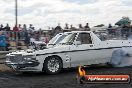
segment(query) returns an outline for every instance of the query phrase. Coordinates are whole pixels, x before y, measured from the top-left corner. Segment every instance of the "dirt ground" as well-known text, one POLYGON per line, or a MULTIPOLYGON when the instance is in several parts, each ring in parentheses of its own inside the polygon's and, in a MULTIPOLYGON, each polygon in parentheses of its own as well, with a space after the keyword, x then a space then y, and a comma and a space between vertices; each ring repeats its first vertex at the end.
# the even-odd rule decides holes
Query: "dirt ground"
MULTIPOLYGON (((132 82, 125 84, 78 84, 76 80, 77 70, 78 69, 72 69, 64 70, 60 73, 56 75, 47 75, 43 73, 39 72, 37 73, 33 72, 27 73, 17 73, 13 71, 9 68, 4 65, 0 65, 0 88, 132 88, 132 82)), ((85 68, 87 74, 127 74, 131 76, 131 80, 132 78, 132 67, 115 68, 99 67, 92 67, 88 68, 85 68)))

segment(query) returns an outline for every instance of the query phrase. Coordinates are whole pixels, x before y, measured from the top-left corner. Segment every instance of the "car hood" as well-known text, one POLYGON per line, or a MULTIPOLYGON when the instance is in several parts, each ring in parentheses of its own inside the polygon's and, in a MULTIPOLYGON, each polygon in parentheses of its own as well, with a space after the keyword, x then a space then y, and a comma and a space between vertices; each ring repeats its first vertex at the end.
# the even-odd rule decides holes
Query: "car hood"
POLYGON ((7 53, 7 57, 9 55, 20 55, 21 53, 22 56, 29 55, 35 55, 35 51, 30 49, 26 49, 28 50, 21 50, 12 52, 8 54, 7 53))
POLYGON ((47 54, 61 52, 70 50, 69 49, 69 45, 60 45, 62 46, 57 46, 50 48, 49 48, 42 50, 34 50, 28 49, 30 50, 24 50, 12 52, 6 55, 15 55, 20 54, 24 56, 29 55, 35 55, 36 56, 38 54, 47 54))

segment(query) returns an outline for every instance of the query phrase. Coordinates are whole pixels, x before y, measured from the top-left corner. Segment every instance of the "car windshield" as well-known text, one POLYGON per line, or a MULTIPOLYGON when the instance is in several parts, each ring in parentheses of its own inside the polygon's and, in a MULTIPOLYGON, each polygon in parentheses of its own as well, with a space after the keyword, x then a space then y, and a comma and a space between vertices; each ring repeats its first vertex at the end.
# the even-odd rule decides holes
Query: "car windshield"
POLYGON ((57 34, 56 36, 52 38, 49 42, 49 45, 55 44, 55 41, 61 36, 63 35, 61 34, 57 34))
POLYGON ((76 33, 71 33, 73 34, 69 34, 66 36, 65 37, 60 43, 61 44, 69 44, 69 45, 73 44, 74 41, 76 36, 76 33))
POLYGON ((56 45, 57 44, 61 41, 69 34, 71 33, 65 33, 63 34, 58 34, 53 38, 49 41, 49 45, 56 45))
POLYGON ((64 39, 67 35, 63 35, 59 37, 54 44, 57 44, 64 39))

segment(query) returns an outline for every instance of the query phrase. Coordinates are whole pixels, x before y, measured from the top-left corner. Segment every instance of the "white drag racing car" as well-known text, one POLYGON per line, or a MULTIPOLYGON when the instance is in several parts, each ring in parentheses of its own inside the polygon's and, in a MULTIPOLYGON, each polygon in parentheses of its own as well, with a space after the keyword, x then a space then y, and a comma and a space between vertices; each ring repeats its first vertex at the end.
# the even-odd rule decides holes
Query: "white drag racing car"
POLYGON ((111 59, 113 51, 117 50, 118 49, 125 49, 125 51, 131 55, 132 53, 132 41, 130 40, 113 40, 101 41, 93 32, 89 31, 75 31, 66 35, 65 38, 60 41, 59 44, 51 48, 49 48, 42 50, 38 50, 22 51, 18 51, 10 53, 6 55, 6 65, 17 71, 43 71, 49 74, 55 74, 61 71, 61 69, 66 68, 76 67, 82 65, 82 66, 94 64, 106 63, 111 61, 111 59))

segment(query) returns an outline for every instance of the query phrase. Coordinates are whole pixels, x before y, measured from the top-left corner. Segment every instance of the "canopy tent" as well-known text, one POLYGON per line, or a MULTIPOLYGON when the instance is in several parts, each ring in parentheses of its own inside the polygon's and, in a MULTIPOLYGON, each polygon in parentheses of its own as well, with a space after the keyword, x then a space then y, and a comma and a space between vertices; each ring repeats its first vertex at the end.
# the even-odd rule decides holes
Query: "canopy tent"
POLYGON ((122 26, 126 26, 130 24, 131 22, 132 21, 128 18, 122 18, 122 19, 115 23, 115 25, 122 26))

